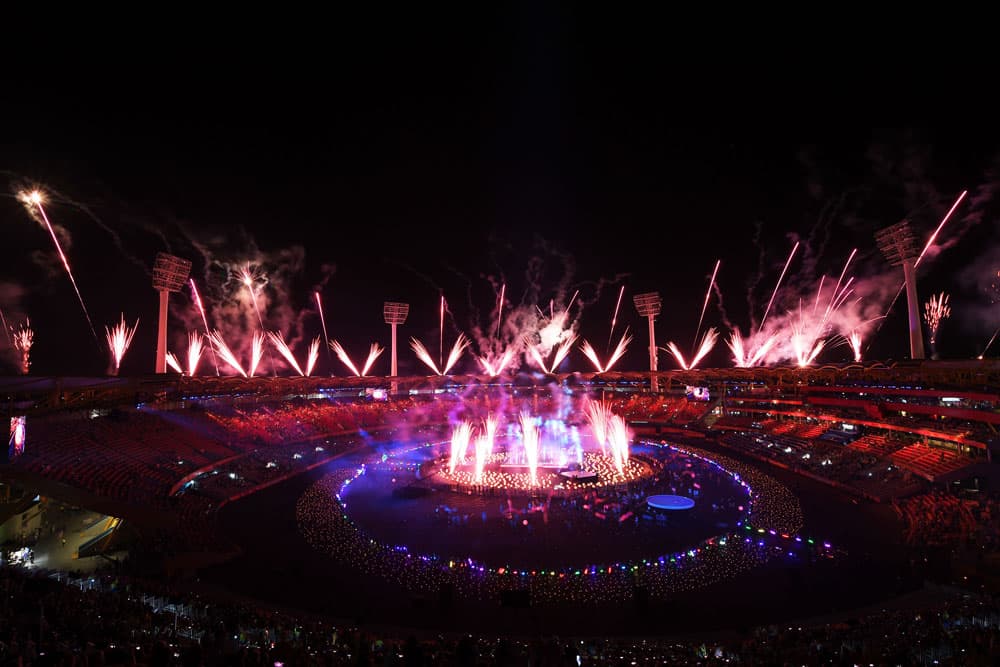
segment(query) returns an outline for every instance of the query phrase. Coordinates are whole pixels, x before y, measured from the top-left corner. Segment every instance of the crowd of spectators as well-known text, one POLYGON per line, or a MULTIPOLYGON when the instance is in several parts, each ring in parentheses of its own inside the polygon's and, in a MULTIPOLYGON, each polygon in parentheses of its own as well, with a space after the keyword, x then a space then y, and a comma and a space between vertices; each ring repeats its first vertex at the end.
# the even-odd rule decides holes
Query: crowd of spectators
POLYGON ((1000 497, 995 493, 978 492, 972 497, 949 491, 936 490, 931 492, 895 501, 892 506, 904 524, 904 538, 907 544, 914 546, 953 546, 972 547, 989 552, 996 552, 1000 547, 1000 497))

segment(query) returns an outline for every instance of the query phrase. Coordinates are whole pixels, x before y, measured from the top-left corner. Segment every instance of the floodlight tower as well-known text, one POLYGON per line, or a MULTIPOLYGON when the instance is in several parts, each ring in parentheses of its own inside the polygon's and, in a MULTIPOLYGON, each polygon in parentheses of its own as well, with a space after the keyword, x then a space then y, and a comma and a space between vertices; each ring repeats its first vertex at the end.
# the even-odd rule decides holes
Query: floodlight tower
POLYGON ((161 252, 156 255, 152 275, 153 288, 159 292, 159 313, 155 373, 166 373, 166 337, 168 310, 168 293, 179 291, 186 282, 190 273, 191 261, 161 252))
POLYGON ((913 235, 908 222, 904 221, 878 231, 875 237, 881 251, 892 266, 902 265, 903 269, 908 308, 909 337, 911 358, 915 360, 925 358, 919 310, 920 306, 917 294, 915 278, 915 265, 918 255, 913 235))
POLYGON ((408 316, 409 304, 396 302, 384 302, 384 321, 391 326, 391 376, 396 377, 398 373, 397 368, 397 325, 403 324, 408 316))
POLYGON ((650 387, 653 392, 658 391, 658 381, 655 374, 658 368, 657 351, 655 340, 654 323, 655 317, 661 312, 662 302, 659 292, 651 292, 635 295, 633 298, 635 306, 641 316, 647 317, 649 330, 650 378, 650 387))

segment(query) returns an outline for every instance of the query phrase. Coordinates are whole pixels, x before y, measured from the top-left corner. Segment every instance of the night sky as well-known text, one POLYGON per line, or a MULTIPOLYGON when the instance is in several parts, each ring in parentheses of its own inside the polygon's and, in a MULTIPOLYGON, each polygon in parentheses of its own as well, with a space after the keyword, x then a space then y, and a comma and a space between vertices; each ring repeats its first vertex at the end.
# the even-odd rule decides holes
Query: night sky
MULTIPOLYGON (((962 190, 970 192, 939 240, 949 246, 920 268, 920 300, 942 289, 952 294, 953 318, 942 326, 941 358, 967 358, 979 353, 999 320, 982 281, 999 265, 996 189, 1000 136, 985 111, 939 100, 936 77, 888 65, 857 71, 817 68, 794 72, 775 63, 706 68, 698 53, 666 52, 653 26, 531 11, 460 29, 430 21, 419 29, 339 25, 326 42, 284 54, 228 52, 145 61, 120 54, 99 62, 67 61, 57 77, 43 76, 0 104, 0 180, 6 183, 0 209, 4 261, 0 266, 0 307, 13 322, 29 315, 36 331, 33 374, 103 374, 107 365, 102 328, 122 314, 141 323, 123 374, 152 371, 156 301, 147 272, 158 250, 188 257, 208 303, 224 293, 225 266, 257 260, 264 275, 282 274, 288 312, 309 311, 315 287, 321 291, 330 333, 358 354, 372 341, 389 342, 381 311, 383 300, 408 301, 412 314, 402 333, 437 343, 437 302, 443 292, 450 307, 446 341, 475 322, 487 328, 497 285, 505 281, 512 308, 527 294, 535 270, 539 303, 562 302, 580 288, 579 333, 604 345, 620 285, 626 285, 618 329, 628 325, 638 335, 621 367, 644 368, 645 330, 630 301, 639 292, 659 290, 664 298, 657 343, 675 340, 689 350, 710 273, 717 258, 726 317, 746 333, 752 316, 759 319, 794 240, 805 243, 786 279, 798 286, 839 272, 852 248, 859 248, 853 274, 869 277, 885 270, 873 238, 875 230, 908 218, 921 245, 962 190), (47 234, 14 196, 33 184, 50 194, 49 217, 71 235, 68 256, 102 342, 95 343, 47 234)), ((868 357, 901 359, 907 354, 902 300, 871 343, 868 357)), ((176 350, 190 300, 187 290, 175 296, 170 347, 176 350)), ((321 328, 314 311, 302 314, 287 335, 312 338, 321 328)), ((705 322, 729 332, 713 297, 705 322)), ((406 348, 400 354, 403 372, 419 372, 406 348)), ((820 358, 846 362, 849 352, 841 346, 820 358)), ((721 339, 709 363, 729 364, 721 339)), ((587 363, 575 352, 568 367, 583 369, 587 363)))

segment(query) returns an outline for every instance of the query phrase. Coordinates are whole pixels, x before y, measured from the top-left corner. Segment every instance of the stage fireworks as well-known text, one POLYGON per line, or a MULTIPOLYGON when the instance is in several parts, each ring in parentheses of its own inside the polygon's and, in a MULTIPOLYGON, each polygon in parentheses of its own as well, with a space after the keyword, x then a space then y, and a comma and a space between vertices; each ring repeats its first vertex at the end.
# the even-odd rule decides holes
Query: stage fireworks
POLYGON ((126 324, 122 313, 120 323, 111 328, 106 327, 106 339, 112 359, 113 367, 111 374, 116 376, 119 371, 121 360, 128 349, 130 345, 138 325, 138 319, 133 327, 129 328, 126 324))
POLYGON ((202 356, 204 339, 198 332, 189 332, 188 337, 187 360, 187 375, 193 378, 196 374, 198 365, 202 356))
POLYGON ((538 483, 537 474, 539 455, 540 433, 535 418, 525 412, 520 415, 520 421, 522 433, 522 442, 525 454, 525 458, 529 471, 530 483, 535 486, 538 483))
POLYGON ((69 264, 43 206, 43 198, 40 192, 36 190, 29 193, 21 193, 20 200, 28 206, 37 208, 48 230, 83 311, 95 341, 97 340, 96 331, 69 264))
POLYGON ((34 333, 30 326, 30 321, 26 319, 24 324, 13 332, 13 346, 20 354, 20 373, 27 375, 30 368, 30 353, 33 343, 34 333))
POLYGON ((744 339, 738 330, 733 330, 727 343, 733 355, 734 364, 738 367, 746 368, 755 366, 761 363, 766 355, 777 342, 777 335, 763 336, 759 334, 748 340, 744 339))
POLYGON ((566 338, 556 347, 556 351, 553 357, 551 365, 546 364, 543 354, 541 346, 529 346, 528 351, 529 355, 534 362, 546 373, 554 375, 558 367, 568 354, 573 344, 577 339, 576 335, 571 334, 568 338, 566 338))
POLYGON ((682 369, 687 370, 694 369, 700 362, 714 347, 718 338, 718 330, 714 327, 710 327, 703 336, 696 352, 688 364, 683 355, 677 346, 673 342, 669 342, 666 348, 661 348, 672 354, 682 369))
POLYGON ((589 401, 586 408, 586 414, 591 427, 591 431, 601 450, 601 454, 606 454, 607 437, 609 420, 612 414, 609 406, 604 402, 589 401))
POLYGON ((465 460, 467 451, 471 436, 472 428, 471 423, 467 421, 463 421, 456 425, 452 433, 449 462, 449 472, 453 474, 457 466, 465 460))
POLYGON ((459 335, 452 347, 447 360, 443 368, 439 369, 422 342, 415 338, 411 338, 411 348, 417 356, 419 360, 429 367, 436 375, 442 376, 447 374, 458 360, 465 349, 469 346, 470 342, 463 334, 459 335))
MULTIPOLYGON (((597 353, 588 341, 584 340, 580 348, 583 353, 591 362, 598 373, 604 373, 610 371, 613 366, 617 363, 625 353, 632 337, 625 331, 608 360, 606 364, 602 365, 597 353)), ((558 363, 554 363, 553 369, 558 366, 558 363)))
MULTIPOLYGON (((247 373, 243 368, 236 357, 223 339, 220 331, 216 330, 207 335, 209 340, 222 360, 243 377, 247 377, 247 373)), ((257 333, 254 337, 255 346, 257 342, 257 333)))
POLYGON ((862 360, 862 340, 861 333, 856 330, 851 332, 847 340, 853 352, 854 361, 860 363, 862 360))
POLYGON ((620 474, 624 474, 624 469, 629 460, 629 438, 627 426, 624 418, 618 415, 611 415, 608 421, 607 428, 607 444, 612 458, 617 469, 620 474))
POLYGON ((942 320, 946 319, 950 316, 951 310, 948 304, 948 295, 941 291, 940 295, 932 295, 929 301, 925 303, 925 308, 924 319, 929 328, 930 338, 930 343, 933 347, 936 342, 937 333, 942 320))
POLYGON ((320 339, 317 335, 313 340, 308 348, 307 361, 305 373, 306 376, 311 376, 318 358, 320 343, 320 339))
POLYGON ((249 377, 254 377, 262 359, 264 352, 264 344, 265 336, 263 332, 259 331, 255 331, 252 336, 251 347, 251 358, 249 372, 249 377))
POLYGON ((177 358, 174 353, 168 351, 165 355, 165 360, 168 366, 180 374, 184 372, 177 358))
POLYGON ((300 376, 305 375, 290 349, 284 340, 281 332, 268 332, 268 338, 274 346, 285 359, 300 376))

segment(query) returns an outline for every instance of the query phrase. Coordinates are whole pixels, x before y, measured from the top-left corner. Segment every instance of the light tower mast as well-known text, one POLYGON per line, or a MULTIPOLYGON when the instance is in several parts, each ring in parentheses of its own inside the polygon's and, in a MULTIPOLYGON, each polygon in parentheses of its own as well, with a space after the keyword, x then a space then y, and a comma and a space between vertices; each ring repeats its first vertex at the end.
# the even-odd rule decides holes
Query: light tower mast
POLYGON ((159 292, 159 312, 155 368, 156 373, 166 373, 166 336, 168 312, 168 296, 170 292, 176 292, 180 290, 187 280, 191 269, 191 261, 161 252, 156 255, 152 275, 153 288, 159 292))
POLYGON ((908 222, 904 221, 883 229, 876 233, 875 237, 881 251, 892 266, 902 266, 907 297, 910 351, 911 360, 925 359, 925 356, 919 310, 920 306, 916 289, 915 266, 918 255, 913 235, 908 222))
POLYGON ((405 324, 409 309, 409 304, 396 302, 384 302, 384 321, 391 326, 391 377, 395 377, 398 375, 397 362, 397 325, 405 324))
POLYGON ((650 371, 650 389, 654 392, 658 392, 658 381, 656 374, 658 367, 657 349, 655 339, 654 323, 655 317, 661 312, 662 302, 659 292, 651 292, 635 295, 633 298, 635 306, 641 316, 648 317, 649 339, 650 371))

